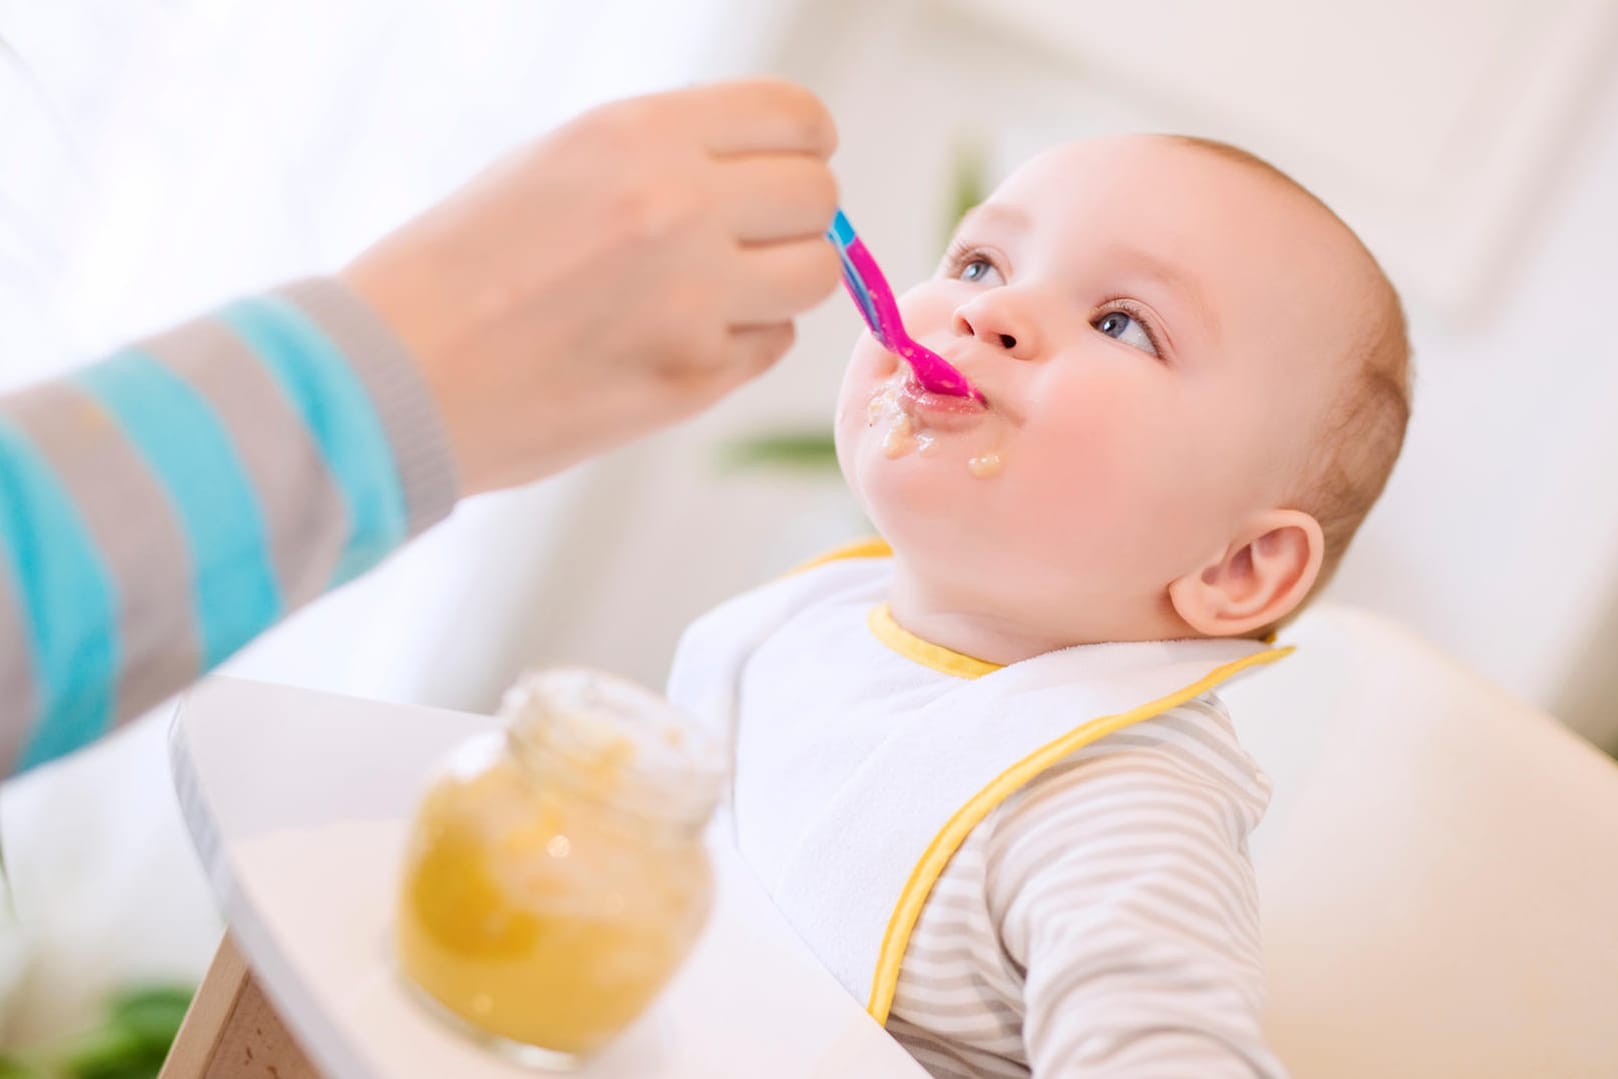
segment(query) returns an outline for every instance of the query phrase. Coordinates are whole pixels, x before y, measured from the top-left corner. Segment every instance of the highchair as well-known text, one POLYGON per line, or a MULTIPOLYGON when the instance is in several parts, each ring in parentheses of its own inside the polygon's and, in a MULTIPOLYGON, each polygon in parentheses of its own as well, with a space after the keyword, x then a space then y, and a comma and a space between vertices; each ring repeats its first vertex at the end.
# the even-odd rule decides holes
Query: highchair
POLYGON ((1274 801, 1252 841, 1261 894, 1269 999, 1266 1025, 1276 1051, 1297 1079, 1495 1079, 1618 1077, 1618 766, 1540 712, 1519 702, 1386 619, 1322 604, 1282 636, 1299 650, 1290 659, 1225 691, 1241 740, 1275 782, 1274 801))

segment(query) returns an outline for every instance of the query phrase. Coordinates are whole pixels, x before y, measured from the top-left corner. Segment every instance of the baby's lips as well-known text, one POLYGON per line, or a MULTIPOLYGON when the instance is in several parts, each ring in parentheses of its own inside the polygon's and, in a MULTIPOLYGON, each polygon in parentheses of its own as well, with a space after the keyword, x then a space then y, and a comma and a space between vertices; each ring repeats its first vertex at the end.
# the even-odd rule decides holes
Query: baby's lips
POLYGON ((987 414, 987 407, 977 399, 927 391, 915 377, 911 376, 896 388, 895 402, 906 415, 913 417, 927 429, 950 432, 967 430, 982 422, 987 414))
POLYGON ((950 396, 976 398, 981 400, 981 395, 962 371, 940 354, 917 342, 900 342, 899 352, 908 363, 914 376, 930 392, 950 396))
MULTIPOLYGON (((967 392, 963 393, 954 393, 939 390, 935 387, 926 387, 933 392, 944 392, 950 395, 974 399, 985 407, 990 407, 989 401, 979 384, 967 374, 964 366, 944 356, 940 353, 933 353, 957 375, 967 392)), ((917 382, 922 380, 917 372, 917 382)), ((912 372, 915 372, 915 367, 912 363, 912 372)))
POLYGON ((973 399, 983 403, 983 395, 973 382, 959 369, 940 358, 938 364, 929 366, 927 376, 923 377, 921 369, 912 363, 912 369, 928 391, 942 395, 973 399))

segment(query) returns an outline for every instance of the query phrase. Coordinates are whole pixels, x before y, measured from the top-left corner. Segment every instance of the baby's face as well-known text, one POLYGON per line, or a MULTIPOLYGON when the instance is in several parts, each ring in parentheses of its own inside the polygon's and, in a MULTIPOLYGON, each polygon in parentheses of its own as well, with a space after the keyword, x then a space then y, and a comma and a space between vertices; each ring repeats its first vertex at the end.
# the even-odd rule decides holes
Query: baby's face
POLYGON ((983 407, 920 393, 897 360, 864 334, 855 347, 840 396, 836 433, 842 471, 909 573, 965 612, 998 617, 1061 641, 1079 633, 1122 638, 1172 633, 1166 585, 1223 551, 1251 516, 1287 504, 1345 368, 1344 355, 1371 306, 1347 232, 1319 206, 1251 167, 1169 139, 1139 136, 1059 146, 1024 165, 964 220, 938 273, 901 297, 901 312, 911 335, 961 369, 987 398, 983 407))

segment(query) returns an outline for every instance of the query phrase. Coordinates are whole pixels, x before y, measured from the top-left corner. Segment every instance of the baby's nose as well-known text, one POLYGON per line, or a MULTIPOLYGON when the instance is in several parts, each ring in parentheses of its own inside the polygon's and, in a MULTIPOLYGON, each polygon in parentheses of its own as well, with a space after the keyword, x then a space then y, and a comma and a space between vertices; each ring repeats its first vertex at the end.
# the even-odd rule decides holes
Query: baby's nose
POLYGON ((1019 359, 1031 358, 1035 353, 1035 343, 1032 326, 1024 319, 1020 318, 1011 305, 1003 302, 986 302, 990 297, 982 296, 956 309, 954 317, 954 327, 958 335, 971 336, 986 344, 1000 349, 1019 359))

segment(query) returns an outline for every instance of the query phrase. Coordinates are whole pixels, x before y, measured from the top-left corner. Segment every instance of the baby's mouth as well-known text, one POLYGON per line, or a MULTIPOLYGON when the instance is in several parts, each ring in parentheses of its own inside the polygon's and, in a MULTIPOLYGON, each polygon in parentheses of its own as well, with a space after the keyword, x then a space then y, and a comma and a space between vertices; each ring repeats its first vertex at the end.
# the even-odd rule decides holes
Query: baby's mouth
POLYGON ((947 431, 964 429, 975 424, 983 418, 991 407, 986 398, 963 397, 927 391, 914 375, 907 372, 898 386, 894 398, 897 405, 920 425, 947 431))
POLYGON ((883 423, 882 450, 891 460, 915 452, 930 457, 941 449, 940 436, 970 429, 983 421, 990 408, 984 400, 937 393, 926 390, 908 370, 902 370, 883 383, 868 404, 867 426, 874 427, 883 423))

